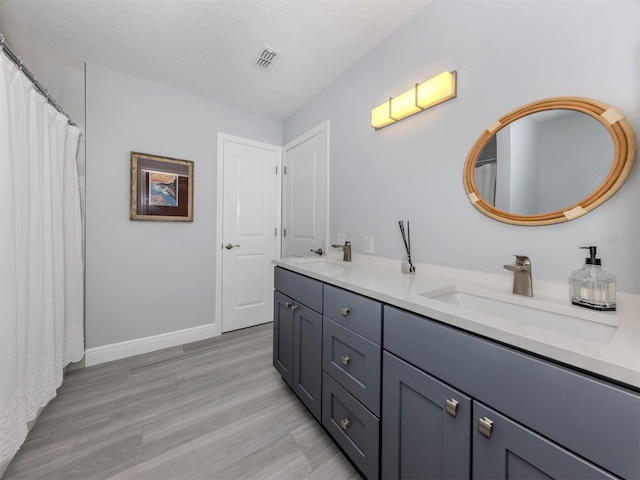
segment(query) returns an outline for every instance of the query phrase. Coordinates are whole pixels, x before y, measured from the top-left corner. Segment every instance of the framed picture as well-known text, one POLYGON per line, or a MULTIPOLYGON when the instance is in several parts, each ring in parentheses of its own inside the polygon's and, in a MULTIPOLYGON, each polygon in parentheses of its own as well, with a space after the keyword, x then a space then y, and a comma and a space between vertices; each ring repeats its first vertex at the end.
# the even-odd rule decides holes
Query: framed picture
POLYGON ((193 221, 193 162, 189 161, 135 152, 131 152, 131 185, 130 220, 173 221, 180 221, 189 222, 193 221))

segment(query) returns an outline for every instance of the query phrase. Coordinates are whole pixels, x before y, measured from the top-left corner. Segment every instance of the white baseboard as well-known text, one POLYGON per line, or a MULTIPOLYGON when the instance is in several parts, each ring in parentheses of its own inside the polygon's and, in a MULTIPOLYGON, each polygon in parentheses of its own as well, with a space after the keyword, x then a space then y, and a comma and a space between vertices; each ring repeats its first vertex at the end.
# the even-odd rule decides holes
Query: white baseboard
POLYGON ((219 334, 216 324, 209 324, 200 326, 132 340, 86 349, 85 354, 85 366, 87 367, 104 363, 111 361, 180 345, 209 338, 219 334))

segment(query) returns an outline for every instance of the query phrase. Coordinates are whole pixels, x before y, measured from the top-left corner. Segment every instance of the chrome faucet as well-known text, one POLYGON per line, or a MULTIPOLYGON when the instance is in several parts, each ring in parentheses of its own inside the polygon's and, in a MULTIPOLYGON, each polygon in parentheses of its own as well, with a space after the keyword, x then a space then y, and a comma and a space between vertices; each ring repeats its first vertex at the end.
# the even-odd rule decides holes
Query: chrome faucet
POLYGON ((508 270, 514 272, 513 294, 515 294, 533 297, 531 266, 530 260, 527 256, 521 255, 514 255, 516 258, 515 264, 504 265, 503 267, 508 270))
POLYGON ((350 262, 352 258, 351 251, 351 242, 349 241, 345 241, 344 245, 337 245, 335 244, 331 246, 334 248, 341 248, 343 251, 343 261, 346 262, 350 262))

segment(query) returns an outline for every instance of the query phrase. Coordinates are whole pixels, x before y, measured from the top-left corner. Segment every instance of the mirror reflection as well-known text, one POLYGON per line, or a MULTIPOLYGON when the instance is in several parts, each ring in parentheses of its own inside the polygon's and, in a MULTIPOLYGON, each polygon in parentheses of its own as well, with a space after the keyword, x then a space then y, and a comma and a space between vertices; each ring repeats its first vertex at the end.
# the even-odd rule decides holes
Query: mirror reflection
POLYGON ((520 215, 531 215, 563 209, 588 196, 598 188, 611 170, 614 160, 614 143, 611 135, 601 123, 591 116, 575 110, 558 109, 534 113, 523 117, 507 125, 490 138, 476 159, 473 176, 477 192, 487 203, 502 211, 520 215))

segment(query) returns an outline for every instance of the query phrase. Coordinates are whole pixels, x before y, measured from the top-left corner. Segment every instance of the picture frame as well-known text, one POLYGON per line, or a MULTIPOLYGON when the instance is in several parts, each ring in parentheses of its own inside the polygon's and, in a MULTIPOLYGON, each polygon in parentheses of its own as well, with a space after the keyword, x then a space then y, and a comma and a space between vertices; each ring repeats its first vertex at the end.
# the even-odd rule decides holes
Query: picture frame
POLYGON ((190 161, 136 152, 131 151, 131 185, 130 208, 130 220, 189 222, 193 222, 193 183, 194 163, 190 161))

